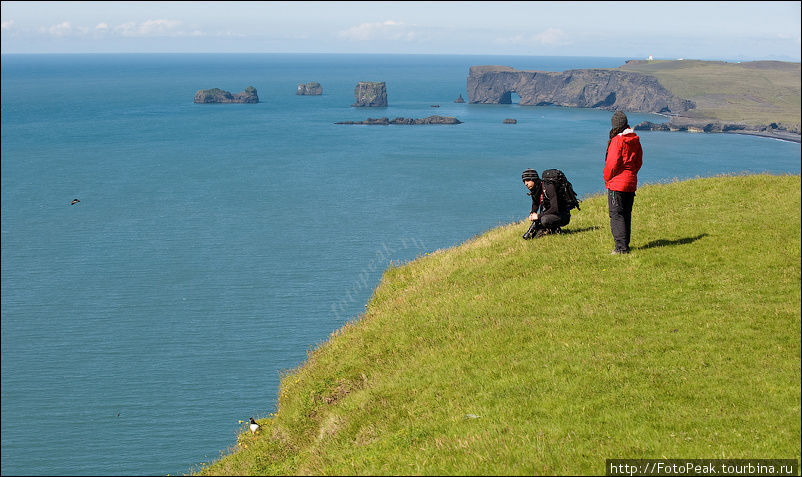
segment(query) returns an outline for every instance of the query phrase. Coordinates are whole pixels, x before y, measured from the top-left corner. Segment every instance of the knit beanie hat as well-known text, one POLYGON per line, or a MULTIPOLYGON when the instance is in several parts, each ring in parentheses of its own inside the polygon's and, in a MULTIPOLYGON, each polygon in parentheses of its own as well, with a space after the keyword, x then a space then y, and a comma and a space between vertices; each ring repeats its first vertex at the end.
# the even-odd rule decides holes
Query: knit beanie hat
POLYGON ((537 171, 533 169, 528 169, 522 172, 522 180, 525 181, 530 180, 535 181, 539 180, 539 177, 537 171))
POLYGON ((620 111, 616 111, 612 117, 611 122, 613 129, 617 129, 622 128, 628 124, 628 120, 624 112, 620 111))

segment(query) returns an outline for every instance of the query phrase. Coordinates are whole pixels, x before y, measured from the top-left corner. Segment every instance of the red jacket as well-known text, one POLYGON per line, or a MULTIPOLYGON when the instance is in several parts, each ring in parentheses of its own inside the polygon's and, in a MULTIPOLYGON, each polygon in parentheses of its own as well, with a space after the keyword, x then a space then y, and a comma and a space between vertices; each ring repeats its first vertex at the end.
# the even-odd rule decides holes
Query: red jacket
POLYGON ((623 192, 634 192, 637 187, 637 173, 641 167, 643 154, 639 138, 631 128, 626 130, 612 138, 608 147, 603 175, 606 188, 611 190, 623 192))

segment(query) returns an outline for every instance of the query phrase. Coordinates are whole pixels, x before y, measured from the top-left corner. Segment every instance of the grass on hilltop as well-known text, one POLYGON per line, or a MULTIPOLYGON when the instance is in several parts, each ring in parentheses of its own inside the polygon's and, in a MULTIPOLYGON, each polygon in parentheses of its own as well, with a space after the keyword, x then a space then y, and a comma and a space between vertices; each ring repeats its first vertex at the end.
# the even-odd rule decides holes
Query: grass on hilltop
POLYGON ((697 107, 681 115, 693 118, 718 119, 722 121, 749 124, 760 124, 781 123, 786 126, 793 125, 799 128, 801 111, 800 63, 775 62, 771 61, 761 62, 731 63, 711 61, 689 60, 667 61, 663 60, 622 65, 621 70, 639 72, 655 76, 663 86, 677 96, 696 102, 697 107))
POLYGON ((613 257, 605 196, 587 197, 564 234, 524 242, 525 222, 495 228, 452 249, 440 250, 386 271, 363 315, 333 333, 329 340, 310 352, 306 364, 282 377, 277 413, 259 420, 264 430, 254 438, 245 430, 234 450, 197 472, 214 475, 275 474, 604 474, 606 458, 800 458, 800 176, 749 175, 710 178, 641 187, 634 202, 632 254, 613 257))

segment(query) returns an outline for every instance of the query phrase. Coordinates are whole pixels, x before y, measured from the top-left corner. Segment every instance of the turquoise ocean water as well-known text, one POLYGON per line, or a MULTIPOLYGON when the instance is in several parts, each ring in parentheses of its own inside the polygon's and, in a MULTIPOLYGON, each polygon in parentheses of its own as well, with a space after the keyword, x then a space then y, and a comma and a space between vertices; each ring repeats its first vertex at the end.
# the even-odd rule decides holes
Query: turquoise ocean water
MULTIPOLYGON (((329 55, 3 55, 2 60, 2 474, 67 475, 184 474, 235 443, 240 421, 274 412, 280 372, 301 365, 308 350, 362 310, 387 265, 459 243, 494 226, 524 219, 531 205, 519 177, 524 168, 563 168, 581 196, 602 191, 601 168, 610 112, 569 108, 455 104, 458 94, 467 100, 466 79, 470 65, 493 64, 540 70, 620 66, 624 58, 329 55), (457 116, 464 124, 449 126, 344 126, 333 122, 378 117, 424 117, 434 114, 457 116), (191 102, 196 90, 217 87, 237 93, 251 85, 258 90, 261 104, 197 105, 191 102), (386 81, 389 108, 352 109, 357 81, 386 81), (295 96, 298 82, 320 81, 323 96, 295 96), (501 124, 506 117, 518 119, 517 125, 501 124)), ((640 134, 645 152, 641 181, 651 182, 735 172, 800 173, 800 144, 747 136, 645 132, 640 134)), ((630 114, 630 124, 662 117, 644 114, 630 114)))

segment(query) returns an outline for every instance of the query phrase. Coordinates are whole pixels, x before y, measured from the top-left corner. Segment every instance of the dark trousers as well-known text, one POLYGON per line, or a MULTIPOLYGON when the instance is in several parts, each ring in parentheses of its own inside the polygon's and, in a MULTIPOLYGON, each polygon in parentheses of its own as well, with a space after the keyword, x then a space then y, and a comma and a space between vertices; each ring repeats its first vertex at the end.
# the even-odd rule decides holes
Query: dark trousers
POLYGON ((610 226, 615 245, 615 249, 619 251, 629 251, 629 246, 631 234, 631 216, 634 202, 635 192, 628 192, 614 191, 608 189, 608 205, 610 221, 610 226))
POLYGON ((551 230, 568 225, 570 221, 570 214, 560 215, 556 215, 550 214, 548 215, 544 215, 539 218, 541 225, 545 228, 551 230))

